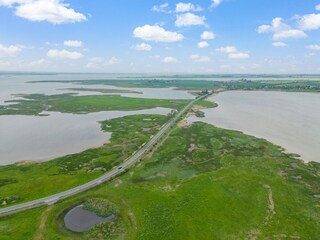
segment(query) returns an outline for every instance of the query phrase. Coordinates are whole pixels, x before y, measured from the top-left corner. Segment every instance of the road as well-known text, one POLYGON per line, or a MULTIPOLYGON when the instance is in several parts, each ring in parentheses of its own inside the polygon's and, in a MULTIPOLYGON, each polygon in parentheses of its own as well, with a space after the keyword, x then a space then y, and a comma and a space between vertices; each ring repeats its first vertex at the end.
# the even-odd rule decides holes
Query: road
POLYGON ((161 137, 163 135, 171 128, 180 117, 186 113, 197 100, 206 98, 210 94, 208 94, 197 98, 192 101, 184 108, 171 120, 146 144, 136 153, 130 158, 122 164, 116 168, 100 177, 93 180, 87 183, 68 190, 60 193, 28 202, 5 208, 0 209, 0 216, 9 214, 37 207, 45 204, 49 205, 53 204, 59 200, 63 199, 92 188, 106 181, 122 172, 136 162, 157 142, 161 137))

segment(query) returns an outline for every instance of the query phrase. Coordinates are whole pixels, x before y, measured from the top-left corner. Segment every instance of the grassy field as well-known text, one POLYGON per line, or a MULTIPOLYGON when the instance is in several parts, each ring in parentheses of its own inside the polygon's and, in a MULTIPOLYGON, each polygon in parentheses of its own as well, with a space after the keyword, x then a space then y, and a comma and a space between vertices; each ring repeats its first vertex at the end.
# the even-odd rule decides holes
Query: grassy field
MULTIPOLYGON (((102 198, 117 204, 120 211, 120 216, 126 228, 126 235, 123 239, 248 239, 320 239, 320 200, 314 196, 320 192, 320 165, 315 163, 306 164, 283 152, 281 148, 261 139, 255 138, 236 131, 226 130, 202 123, 196 123, 188 128, 174 128, 170 135, 151 157, 147 157, 125 174, 101 186, 47 208, 35 209, 0 219, 0 235, 5 239, 24 239, 25 235, 39 239, 85 239, 84 237, 66 232, 61 221, 57 216, 70 207, 88 198, 102 198), (20 223, 25 223, 24 228, 19 228, 20 223), (46 220, 45 226, 40 225, 46 220)), ((107 239, 102 231, 99 239, 107 239)))
POLYGON ((117 96, 118 95, 82 96, 77 96, 70 94, 49 95, 35 94, 31 94, 29 95, 21 95, 26 99, 22 100, 16 100, 8 101, 12 104, 0 106, 0 115, 38 115, 43 111, 56 111, 64 113, 85 113, 116 110, 138 110, 159 107, 164 107, 178 109, 178 110, 185 106, 190 101, 186 100, 178 100, 156 99, 133 98, 117 96))

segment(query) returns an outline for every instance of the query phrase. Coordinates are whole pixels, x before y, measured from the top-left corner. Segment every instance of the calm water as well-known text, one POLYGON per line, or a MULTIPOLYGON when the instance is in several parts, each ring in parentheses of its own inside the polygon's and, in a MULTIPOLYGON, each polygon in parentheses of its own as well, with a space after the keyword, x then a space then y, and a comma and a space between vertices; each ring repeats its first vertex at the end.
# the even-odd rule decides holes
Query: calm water
POLYGON ((190 121, 204 121, 223 128, 238 130, 254 136, 264 138, 272 142, 285 148, 290 152, 299 154, 306 161, 315 161, 320 162, 320 94, 306 93, 261 92, 233 91, 235 92, 225 92, 210 98, 218 103, 219 107, 215 109, 208 109, 204 110, 206 117, 202 119, 191 117, 190 121))
POLYGON ((126 88, 104 85, 84 85, 65 82, 59 83, 52 82, 44 83, 28 83, 28 81, 53 80, 86 80, 95 77, 95 79, 100 79, 96 76, 100 76, 103 79, 101 75, 93 76, 84 74, 82 75, 54 75, 36 76, 32 75, 14 76, 6 77, 8 76, 0 76, 0 105, 4 105, 6 100, 22 99, 14 95, 17 94, 32 94, 34 93, 52 95, 52 94, 73 93, 80 95, 102 95, 102 93, 96 92, 80 91, 68 90, 68 88, 84 88, 97 89, 101 88, 108 89, 121 89, 142 92, 142 94, 126 93, 116 94, 119 95, 129 97, 147 98, 170 99, 191 99, 195 97, 186 91, 178 91, 171 88, 158 88, 154 89, 148 88, 126 88))
POLYGON ((25 116, 0 116, 0 165, 8 164, 24 160, 30 160, 41 161, 50 160, 57 157, 79 152, 92 147, 101 146, 110 138, 111 134, 106 132, 101 132, 99 121, 137 114, 167 114, 172 110, 167 108, 156 108, 147 110, 133 111, 112 111, 86 114, 82 115, 53 112, 46 112, 51 115, 45 117, 25 116))
POLYGON ((97 224, 100 223, 113 221, 116 217, 115 215, 111 215, 108 217, 100 217, 98 216, 93 212, 83 209, 82 205, 75 207, 69 211, 66 215, 64 219, 64 221, 66 228, 75 232, 83 232, 87 231, 97 224))
MULTIPOLYGON (((168 114, 172 109, 160 108, 139 111, 112 111, 78 115, 53 112, 48 112, 49 116, 45 117, 27 116, 0 116, 0 165, 4 165, 24 160, 44 161, 69 154, 76 153, 92 147, 100 146, 110 138, 110 133, 102 132, 98 121, 130 115, 139 114, 168 114)), ((95 78, 103 78, 107 77, 103 75, 90 75, 82 74, 80 75, 32 75, 10 76, 0 75, 0 105, 7 104, 6 100, 21 99, 14 94, 29 94, 33 93, 48 94, 75 93, 79 95, 102 95, 98 92, 72 91, 66 88, 82 88, 128 89, 102 85, 95 85, 91 86, 68 83, 27 83, 28 81, 41 80, 77 80, 95 78)), ((134 90, 143 93, 139 94, 125 93, 120 95, 130 97, 168 99, 191 99, 195 97, 185 91, 177 91, 173 89, 157 89, 143 88, 135 89, 129 88, 129 90, 134 90)), ((110 75, 109 77, 113 78, 117 76, 110 75)))

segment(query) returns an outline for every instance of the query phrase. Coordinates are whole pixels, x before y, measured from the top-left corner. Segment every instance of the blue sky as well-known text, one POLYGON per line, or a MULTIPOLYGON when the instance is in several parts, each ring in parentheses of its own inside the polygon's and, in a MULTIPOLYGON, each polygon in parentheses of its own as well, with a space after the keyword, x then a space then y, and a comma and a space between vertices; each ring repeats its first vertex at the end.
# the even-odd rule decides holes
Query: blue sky
POLYGON ((0 0, 0 70, 43 71, 83 72, 172 73, 320 73, 320 1, 307 0, 217 0, 183 1, 123 0, 112 1, 94 0, 78 1, 74 0, 0 0))

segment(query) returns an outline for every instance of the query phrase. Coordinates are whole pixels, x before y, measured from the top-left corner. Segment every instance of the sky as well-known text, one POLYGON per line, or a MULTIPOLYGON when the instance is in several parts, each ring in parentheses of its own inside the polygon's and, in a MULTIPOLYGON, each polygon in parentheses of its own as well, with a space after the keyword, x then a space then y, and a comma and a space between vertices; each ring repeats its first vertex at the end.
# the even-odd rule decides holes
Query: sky
POLYGON ((320 74, 320 0, 215 0, 181 1, 127 0, 0 0, 0 71, 80 72, 127 73, 201 73, 205 74, 238 73, 267 74, 320 74))

